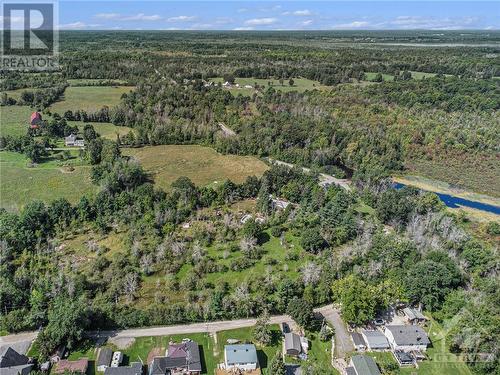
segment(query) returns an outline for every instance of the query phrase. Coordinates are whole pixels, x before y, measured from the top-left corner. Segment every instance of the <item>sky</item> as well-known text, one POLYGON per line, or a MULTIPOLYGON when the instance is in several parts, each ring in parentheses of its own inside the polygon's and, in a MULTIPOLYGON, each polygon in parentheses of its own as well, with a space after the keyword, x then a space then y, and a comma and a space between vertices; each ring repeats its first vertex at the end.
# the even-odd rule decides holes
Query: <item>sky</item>
POLYGON ((158 1, 138 1, 122 0, 104 1, 60 0, 58 4, 59 12, 58 23, 60 29, 77 30, 256 30, 363 30, 386 29, 400 30, 411 29, 447 30, 470 29, 495 30, 500 29, 500 0, 492 1, 301 1, 158 1))

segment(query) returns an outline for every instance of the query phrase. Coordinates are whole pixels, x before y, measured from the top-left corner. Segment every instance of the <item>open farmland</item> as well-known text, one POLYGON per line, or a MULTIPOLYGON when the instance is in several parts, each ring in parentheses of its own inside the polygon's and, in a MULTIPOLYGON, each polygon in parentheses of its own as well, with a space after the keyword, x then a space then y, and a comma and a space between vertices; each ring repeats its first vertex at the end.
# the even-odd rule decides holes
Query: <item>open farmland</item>
POLYGON ((91 183, 89 176, 90 167, 82 166, 75 166, 73 171, 70 171, 66 168, 59 166, 56 161, 51 161, 40 164, 34 167, 28 167, 28 159, 23 155, 12 152, 0 151, 0 207, 12 211, 17 211, 31 201, 36 199, 48 202, 58 198, 64 198, 73 203, 78 202, 82 195, 89 192, 94 191, 95 187, 91 183))
POLYGON ((26 134, 30 120, 30 116, 33 111, 30 107, 26 106, 2 106, 0 109, 0 136, 21 136, 26 134))
POLYGON ((249 176, 260 176, 269 168, 266 164, 255 157, 228 155, 223 155, 208 147, 185 145, 166 145, 162 146, 145 147, 137 149, 123 149, 123 154, 135 157, 147 171, 151 173, 157 186, 165 190, 169 189, 172 182, 182 176, 188 177, 197 185, 219 184, 228 179, 234 182, 241 183, 249 176))
MULTIPOLYGON (((309 90, 319 89, 323 90, 329 87, 320 84, 319 82, 303 78, 293 78, 294 83, 292 87, 289 84, 289 80, 285 79, 282 84, 276 79, 239 78, 235 78, 235 84, 240 84, 240 87, 233 86, 227 89, 234 95, 242 94, 243 95, 250 96, 257 91, 255 89, 255 84, 265 88, 272 87, 277 90, 285 92, 289 92, 293 91, 302 92, 309 90), (251 88, 244 88, 245 84, 253 87, 251 88)), ((223 78, 219 77, 210 80, 216 83, 224 83, 223 78)))
POLYGON ((67 111, 83 110, 87 112, 95 112, 99 110, 104 106, 112 107, 118 105, 122 94, 127 93, 133 89, 133 86, 77 86, 75 87, 71 86, 66 88, 64 94, 59 101, 51 105, 50 110, 57 113, 62 114, 67 111))
POLYGON ((118 134, 121 138, 131 131, 133 131, 132 128, 127 127, 123 126, 117 126, 113 124, 109 123, 93 122, 69 121, 67 123, 73 126, 77 125, 81 133, 83 130, 84 126, 88 124, 92 125, 97 132, 103 137, 111 140, 116 141, 118 134))

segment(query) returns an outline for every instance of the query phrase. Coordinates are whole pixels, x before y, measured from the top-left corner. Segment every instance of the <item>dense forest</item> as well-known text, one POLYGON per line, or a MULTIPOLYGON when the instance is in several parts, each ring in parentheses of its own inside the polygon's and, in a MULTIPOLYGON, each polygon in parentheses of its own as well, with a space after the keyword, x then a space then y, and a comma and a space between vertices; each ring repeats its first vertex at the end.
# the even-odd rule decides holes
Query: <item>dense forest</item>
POLYGON ((21 136, 0 136, 0 149, 26 155, 34 164, 44 159, 63 137, 80 131, 73 121, 81 122, 86 147, 78 157, 88 165, 97 193, 78 197, 76 205, 63 198, 49 202, 33 201, 16 213, 0 209, 0 329, 11 333, 43 327, 37 342, 43 359, 63 341, 74 347, 86 330, 147 326, 286 313, 308 325, 313 307, 333 302, 343 305, 342 316, 349 324, 362 325, 399 301, 421 306, 439 322, 454 321, 446 339, 452 352, 467 354, 471 370, 480 375, 500 372, 497 338, 500 334, 498 251, 500 228, 498 222, 471 223, 466 216, 448 211, 436 195, 412 188, 394 189, 389 176, 407 171, 439 179, 439 168, 448 170, 444 179, 452 185, 500 197, 500 74, 499 49, 482 41, 498 42, 500 35, 446 33, 438 40, 428 32, 311 33, 125 32, 61 32, 60 71, 52 74, 1 72, 1 91, 24 89, 18 98, 2 92, 1 106, 30 106, 51 119, 21 136), (197 186, 185 176, 176 180, 168 191, 161 190, 136 159, 122 155, 123 146, 138 147, 172 144, 194 144, 210 146, 222 153, 274 158, 312 169, 308 174, 301 169, 274 165, 261 177, 251 177, 239 184, 226 180, 216 186, 197 186), (93 112, 80 109, 54 113, 50 106, 61 98, 73 80, 94 80, 93 86, 134 85, 134 90, 122 96, 118 105, 93 112), (254 84, 252 96, 239 94, 211 81, 217 78, 233 82, 237 78, 280 80, 281 84, 254 84), (130 127, 133 131, 112 141, 101 137, 88 121, 130 127), (353 180, 352 190, 319 185, 319 172, 353 180), (254 202, 257 220, 240 221, 232 205, 246 201, 254 202), (119 253, 99 245, 94 238, 122 238, 119 253), (257 277, 231 280, 230 275, 262 265, 266 265, 257 277), (274 239, 286 250, 280 259, 269 255, 268 245, 274 239), (85 237, 85 255, 72 252, 72 238, 85 237), (294 90, 294 79, 314 80, 313 90, 294 90), (416 39, 422 43, 443 43, 443 46, 415 47, 403 44, 416 39), (291 202, 284 211, 275 208, 273 196, 291 202), (478 43, 472 47, 449 47, 451 42, 478 43), (493 361, 481 361, 482 353, 493 353, 493 361), (197 223, 187 231, 182 228, 185 223, 197 223))

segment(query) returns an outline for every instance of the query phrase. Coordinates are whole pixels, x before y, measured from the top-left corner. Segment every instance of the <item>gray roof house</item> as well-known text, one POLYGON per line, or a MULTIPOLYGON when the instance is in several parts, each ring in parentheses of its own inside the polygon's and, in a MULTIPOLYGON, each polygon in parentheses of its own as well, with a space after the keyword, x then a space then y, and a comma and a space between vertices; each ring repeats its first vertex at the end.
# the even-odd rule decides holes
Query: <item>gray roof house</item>
POLYGON ((356 350, 365 350, 366 348, 366 344, 361 334, 357 332, 352 332, 351 334, 351 338, 354 344, 356 350))
POLYGON ((149 375, 169 375, 173 373, 177 374, 181 374, 185 373, 190 374, 197 374, 201 373, 202 369, 199 345, 193 341, 180 344, 171 344, 168 348, 166 357, 155 357, 152 363, 149 367, 149 375))
POLYGON ((430 341, 425 331, 420 326, 412 325, 387 325, 384 333, 388 340, 393 350, 404 350, 402 351, 420 350, 425 351, 430 343, 430 341))
POLYGON ((362 330, 361 334, 369 350, 382 350, 391 348, 385 335, 379 331, 375 330, 376 331, 362 330))
POLYGON ((104 372, 104 375, 142 375, 143 371, 142 363, 138 362, 132 362, 129 366, 111 367, 107 367, 104 372))
POLYGON ((99 350, 99 352, 96 363, 96 367, 98 371, 103 372, 104 372, 107 367, 110 367, 111 362, 112 358, 113 352, 110 348, 104 347, 99 350))
POLYGON ((424 322, 428 319, 418 310, 413 308, 407 307, 403 309, 403 312, 405 316, 409 322, 414 323, 424 322))
POLYGON ((225 356, 224 368, 228 370, 234 369, 236 368, 243 371, 254 370, 258 367, 258 361, 256 347, 252 344, 239 344, 237 345, 226 345, 224 349, 224 358, 225 356))
POLYGON ((33 364, 29 363, 29 359, 27 356, 20 354, 11 347, 7 347, 6 349, 2 349, 2 352, 0 352, 0 375, 27 375, 32 370, 33 364))
POLYGON ((294 333, 290 332, 286 333, 285 334, 284 345, 286 354, 293 356, 297 356, 301 353, 302 349, 301 343, 300 336, 294 333))
POLYGON ((364 355, 356 355, 352 357, 348 368, 346 369, 348 374, 359 375, 382 375, 376 363, 372 357, 364 355))

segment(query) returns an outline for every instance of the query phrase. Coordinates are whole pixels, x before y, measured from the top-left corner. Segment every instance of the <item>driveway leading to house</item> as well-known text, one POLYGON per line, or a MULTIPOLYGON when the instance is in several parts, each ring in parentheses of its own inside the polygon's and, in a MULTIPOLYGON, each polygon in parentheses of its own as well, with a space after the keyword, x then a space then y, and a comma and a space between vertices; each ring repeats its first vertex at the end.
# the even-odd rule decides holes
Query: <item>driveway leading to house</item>
POLYGON ((335 350, 337 358, 343 358, 349 353, 355 350, 354 346, 351 340, 350 335, 342 319, 338 310, 331 305, 329 305, 317 309, 314 311, 321 313, 330 324, 334 327, 335 331, 335 350))
POLYGON ((0 337, 0 355, 9 347, 11 347, 19 353, 22 354, 26 354, 30 347, 32 342, 36 337, 39 331, 35 331, 31 332, 25 332, 17 334, 8 335, 6 336, 0 337))

